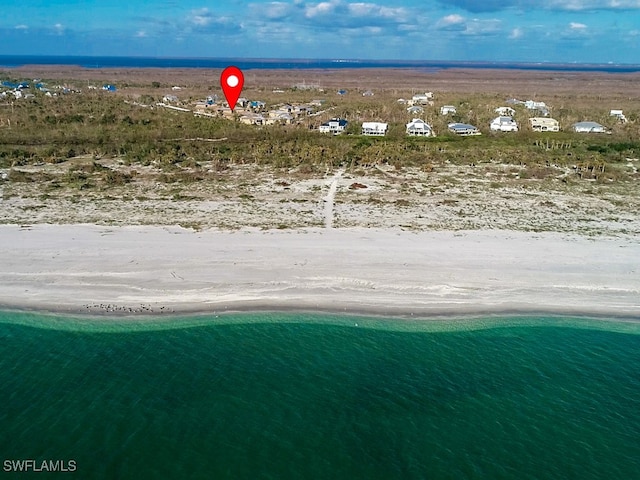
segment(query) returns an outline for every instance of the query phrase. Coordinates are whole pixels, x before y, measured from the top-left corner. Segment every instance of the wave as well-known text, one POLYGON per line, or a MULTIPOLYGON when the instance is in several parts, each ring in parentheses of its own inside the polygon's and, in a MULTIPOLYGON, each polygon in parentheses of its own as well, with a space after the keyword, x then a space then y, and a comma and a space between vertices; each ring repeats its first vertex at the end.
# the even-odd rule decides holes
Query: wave
POLYGON ((90 316, 68 315, 15 311, 0 311, 0 324, 14 324, 41 329, 67 331, 102 333, 115 333, 145 331, 175 330, 226 325, 251 324, 274 324, 285 323, 329 325, 351 328, 359 328, 398 332, 428 333, 474 331, 494 329, 527 328, 569 328, 605 331, 638 335, 640 331, 640 322, 636 320, 617 318, 567 316, 555 315, 500 315, 472 316, 398 317, 310 312, 280 311, 230 312, 214 314, 200 314, 173 316, 132 316, 128 317, 101 315, 90 316))

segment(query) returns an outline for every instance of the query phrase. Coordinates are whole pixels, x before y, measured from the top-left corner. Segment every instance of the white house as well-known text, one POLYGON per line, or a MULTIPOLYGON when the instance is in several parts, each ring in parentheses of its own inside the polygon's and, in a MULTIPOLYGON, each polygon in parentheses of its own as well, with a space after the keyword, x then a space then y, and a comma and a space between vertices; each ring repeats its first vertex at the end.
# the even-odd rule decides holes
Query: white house
POLYGON ((573 128, 575 132, 580 133, 607 133, 607 129, 599 123, 591 121, 584 121, 573 124, 572 128, 573 128))
POLYGON ((622 110, 616 109, 612 109, 610 112, 610 116, 616 117, 620 122, 625 123, 627 122, 627 119, 622 110))
POLYGON ((431 126, 421 119, 415 118, 412 121, 406 124, 406 131, 407 135, 414 136, 436 136, 431 126))
POLYGON ((490 127, 491 131, 514 132, 518 131, 518 127, 516 122, 514 121, 512 117, 508 116, 498 116, 491 122, 490 127))
POLYGON ((336 135, 343 133, 348 123, 346 119, 334 118, 320 125, 319 130, 322 133, 330 133, 336 135))
POLYGON ((362 122, 362 135, 379 136, 384 136, 388 129, 388 124, 381 122, 362 122))
POLYGON ((164 103, 177 103, 178 101, 178 97, 175 95, 165 95, 162 100, 163 100, 164 103))
POLYGON ((545 131, 553 132, 557 132, 560 130, 558 121, 552 118, 546 117, 533 117, 529 119, 532 130, 538 132, 547 132, 545 131))
POLYGON ((495 109, 495 113, 496 113, 501 116, 514 116, 516 112, 513 108, 506 106, 502 106, 504 107, 499 107, 495 109))
POLYGON ((524 105, 527 109, 532 110, 537 110, 541 115, 545 116, 549 115, 549 109, 545 103, 546 102, 541 102, 530 100, 524 101, 524 105))
POLYGON ((407 112, 413 115, 422 113, 424 112, 424 108, 420 106, 416 105, 415 105, 407 108, 407 112))
POLYGON ((455 114, 457 113, 456 107, 451 105, 445 105, 440 108, 440 112, 442 115, 455 114))
POLYGON ((433 100, 434 96, 432 92, 426 92, 423 94, 419 94, 413 95, 413 96, 410 102, 413 105, 433 105, 433 100))
POLYGON ((448 123, 448 129, 453 133, 463 136, 470 136, 481 135, 481 132, 474 126, 469 124, 459 123, 448 123))

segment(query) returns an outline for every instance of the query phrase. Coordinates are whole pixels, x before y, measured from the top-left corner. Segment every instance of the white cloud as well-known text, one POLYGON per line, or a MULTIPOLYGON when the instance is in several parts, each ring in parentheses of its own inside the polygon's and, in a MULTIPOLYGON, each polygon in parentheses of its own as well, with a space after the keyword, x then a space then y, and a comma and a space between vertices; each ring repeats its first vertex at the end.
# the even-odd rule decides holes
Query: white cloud
POLYGON ((57 35, 63 35, 65 32, 66 28, 60 23, 56 23, 53 27, 54 31, 57 35))
POLYGON ((286 20, 294 24, 340 28, 351 28, 405 24, 411 17, 409 10, 403 7, 390 7, 370 2, 351 2, 344 0, 328 0, 330 1, 314 2, 297 1, 292 3, 282 2, 272 2, 264 4, 254 3, 250 5, 250 10, 256 18, 265 18, 277 20, 286 20))
POLYGON ((206 8, 201 8, 203 9, 193 10, 189 17, 189 21, 195 25, 200 26, 207 26, 213 21, 213 17, 210 11, 206 8))
POLYGON ((466 23, 466 28, 463 33, 464 35, 475 36, 479 36, 492 35, 496 34, 500 31, 501 25, 501 21, 497 19, 488 19, 486 20, 474 19, 471 21, 466 23))
MULTIPOLYGON (((271 2, 264 5, 259 5, 260 14, 270 20, 275 20, 284 19, 291 15, 294 11, 293 5, 285 2, 271 2)), ((253 3, 250 7, 254 10, 259 6, 253 3)))
POLYGON ((446 16, 442 18, 438 21, 438 26, 447 27, 464 24, 465 20, 461 15, 457 14, 452 14, 446 16))
POLYGON ((402 21, 406 20, 407 13, 405 9, 401 7, 395 8, 386 7, 371 3, 352 3, 347 5, 349 13, 357 17, 373 17, 384 18, 393 21, 402 21))
POLYGON ((20 24, 13 27, 17 30, 27 30, 30 28, 26 25, 24 24, 20 24))
POLYGON ((575 22, 570 22, 564 32, 561 33, 564 38, 584 39, 588 36, 591 36, 587 25, 583 23, 575 22))
POLYGON ((305 8, 305 17, 311 19, 319 16, 330 15, 334 13, 339 2, 335 1, 330 2, 323 2, 313 5, 307 5, 305 8))
MULTIPOLYGON (((190 31, 208 34, 234 34, 242 30, 243 25, 229 17, 216 15, 207 8, 200 8, 202 9, 191 10, 187 16, 186 21, 187 25, 190 26, 190 31)), ((174 28, 182 28, 175 24, 174 28)))
POLYGON ((524 11, 541 10, 589 11, 600 10, 627 10, 640 9, 640 0, 436 0, 440 3, 448 7, 455 6, 471 12, 486 12, 516 9, 524 11))
MULTIPOLYGON (((609 10, 640 9, 640 0, 553 0, 549 2, 551 7, 558 9, 578 11, 587 10, 609 10)), ((544 1, 540 3, 544 5, 544 1)))
POLYGON ((142 30, 139 30, 135 35, 136 38, 146 38, 148 36, 146 32, 142 30))
POLYGON ((521 38, 524 34, 523 30, 521 28, 517 27, 513 29, 509 35, 509 39, 517 39, 521 38))

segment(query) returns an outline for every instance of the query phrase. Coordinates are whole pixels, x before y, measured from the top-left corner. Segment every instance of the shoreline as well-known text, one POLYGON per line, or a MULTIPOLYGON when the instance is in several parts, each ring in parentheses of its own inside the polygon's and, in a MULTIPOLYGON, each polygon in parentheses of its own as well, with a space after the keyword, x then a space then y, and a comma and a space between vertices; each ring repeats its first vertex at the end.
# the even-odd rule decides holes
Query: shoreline
POLYGON ((1 225, 0 232, 5 247, 0 252, 0 286, 0 309, 37 313, 68 314, 94 318, 166 318, 187 315, 213 315, 254 312, 305 312, 431 320, 500 315, 553 315, 625 319, 629 322, 640 318, 640 277, 635 270, 640 262, 640 248, 632 236, 619 238, 589 238, 566 234, 484 230, 479 231, 409 232, 386 229, 309 229, 293 231, 219 230, 194 231, 176 227, 108 227, 93 225, 34 225, 26 229, 16 225, 1 225))
POLYGON ((386 315, 382 313, 361 313, 320 310, 238 310, 213 313, 209 312, 189 313, 164 316, 153 315, 119 316, 58 313, 39 310, 4 309, 0 305, 0 324, 21 326, 46 330, 91 333, 118 333, 151 332, 237 325, 310 325, 414 333, 470 332, 508 328, 565 328, 600 331, 625 334, 640 335, 640 317, 630 317, 603 315, 587 315, 545 312, 541 313, 532 312, 472 314, 455 314, 426 317, 386 315))

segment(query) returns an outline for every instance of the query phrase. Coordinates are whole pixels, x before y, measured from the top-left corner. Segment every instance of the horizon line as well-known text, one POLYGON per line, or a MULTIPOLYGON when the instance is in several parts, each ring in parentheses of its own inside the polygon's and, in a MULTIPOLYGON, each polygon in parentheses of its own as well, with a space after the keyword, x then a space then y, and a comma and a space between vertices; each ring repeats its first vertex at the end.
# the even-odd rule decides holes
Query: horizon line
POLYGON ((121 58, 171 60, 234 60, 257 61, 283 61, 306 62, 313 61, 318 62, 322 61, 340 63, 360 63, 364 62, 377 63, 388 63, 392 62, 413 63, 417 64, 422 63, 480 64, 497 64, 552 65, 623 66, 640 66, 640 63, 616 62, 611 61, 607 62, 558 61, 544 60, 464 60, 442 59, 415 59, 393 58, 343 58, 321 57, 256 57, 234 56, 211 57, 203 56, 139 55, 102 54, 98 55, 83 54, 73 55, 33 54, 0 54, 0 58, 106 58, 117 59, 121 58))

